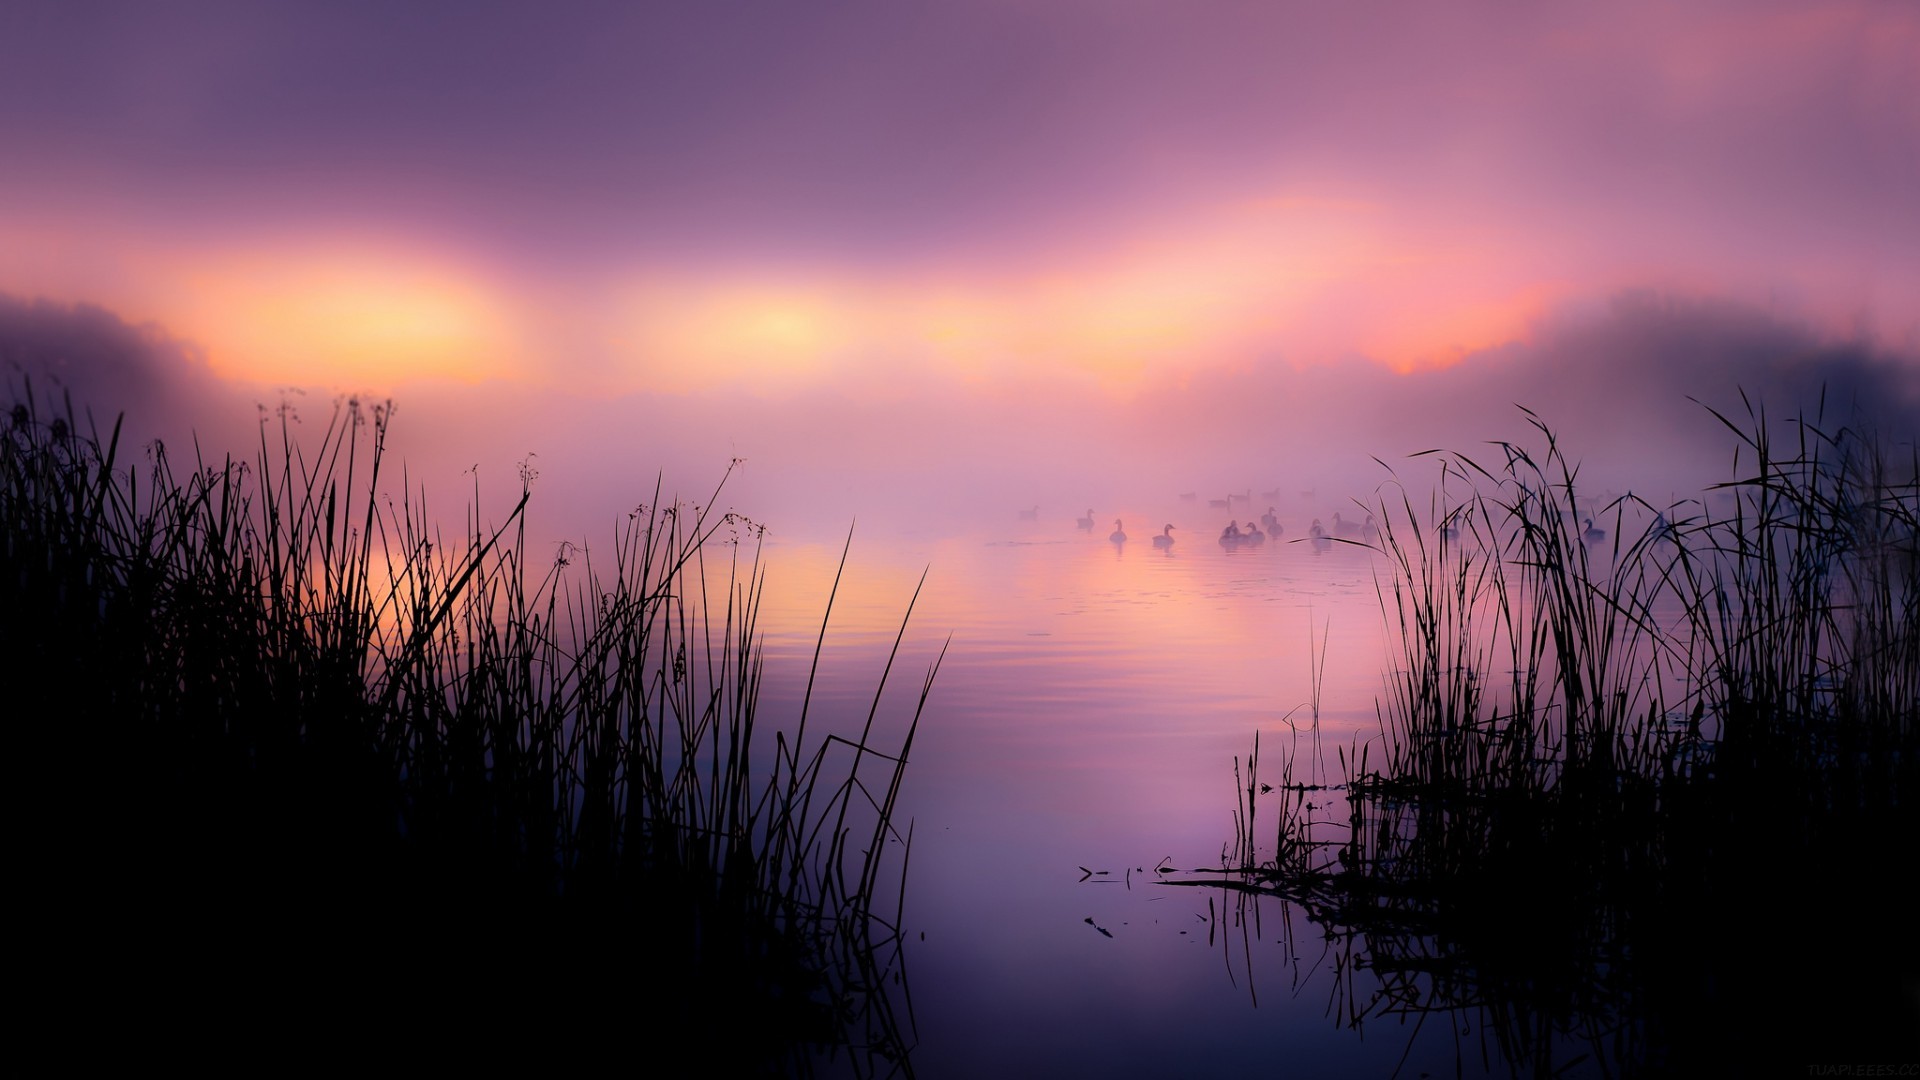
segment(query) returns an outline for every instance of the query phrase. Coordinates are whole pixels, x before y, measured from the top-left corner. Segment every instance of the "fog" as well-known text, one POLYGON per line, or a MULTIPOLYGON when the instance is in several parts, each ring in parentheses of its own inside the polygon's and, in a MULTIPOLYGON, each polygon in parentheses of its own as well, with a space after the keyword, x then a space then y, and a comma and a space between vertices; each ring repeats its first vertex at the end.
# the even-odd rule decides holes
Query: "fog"
MULTIPOLYGON (((533 477, 535 533, 590 542, 656 490, 704 505, 725 479, 717 504, 767 525, 777 540, 864 529, 950 532, 1013 527, 1023 509, 1064 529, 1090 508, 1099 520, 1172 508, 1180 530, 1219 529, 1206 500, 1279 491, 1281 515, 1319 516, 1371 497, 1395 473, 1417 491, 1437 474, 1434 463, 1408 456, 1441 448, 1497 465, 1496 439, 1541 447, 1523 406, 1550 427, 1581 468, 1585 496, 1603 501, 1630 491, 1658 504, 1732 477, 1736 439, 1707 408, 1744 423, 1749 402, 1778 422, 1824 409, 1825 426, 1873 430, 1888 443, 1910 448, 1920 424, 1920 366, 1912 357, 1824 338, 1811 329, 1736 305, 1639 292, 1537 327, 1530 338, 1474 354, 1449 367, 1402 374, 1363 359, 1298 367, 1278 357, 1195 371, 1121 394, 1054 376, 986 387, 906 369, 879 385, 840 382, 759 395, 747 389, 596 396, 514 383, 404 385, 394 394, 386 493, 425 492, 438 515, 463 514, 477 490, 484 516, 510 509, 524 474, 533 477)), ((103 308, 0 299, 0 352, 18 394, 65 395, 104 424, 126 412, 125 453, 157 436, 178 448, 196 435, 206 455, 257 453, 262 423, 275 446, 283 419, 296 439, 315 440, 356 387, 262 387, 212 376, 194 347, 156 326, 133 326, 103 308)))

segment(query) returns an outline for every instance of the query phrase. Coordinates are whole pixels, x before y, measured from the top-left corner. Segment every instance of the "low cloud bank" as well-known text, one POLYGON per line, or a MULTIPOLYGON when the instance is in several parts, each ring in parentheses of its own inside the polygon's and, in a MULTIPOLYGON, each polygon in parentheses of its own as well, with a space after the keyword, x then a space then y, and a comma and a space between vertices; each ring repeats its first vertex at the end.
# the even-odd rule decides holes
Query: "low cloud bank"
MULTIPOLYGON (((1702 405, 1744 420, 1741 391, 1776 421, 1825 409, 1825 426, 1868 428, 1890 443, 1911 444, 1920 430, 1920 358, 1825 338, 1805 326, 1733 304, 1630 292, 1603 313, 1541 326, 1530 339, 1475 354, 1450 367, 1402 376, 1364 360, 1298 369, 1280 360, 1196 371, 1120 401, 1070 379, 1037 374, 1023 385, 971 385, 904 367, 882 387, 825 384, 768 397, 738 391, 589 398, 520 384, 402 387, 391 447, 410 487, 434 495, 440 513, 456 513, 477 492, 483 508, 510 506, 524 464, 537 471, 535 521, 554 535, 595 536, 656 489, 703 501, 734 458, 745 458, 719 501, 763 519, 835 531, 860 520, 1014 521, 1016 509, 1040 505, 1061 521, 1091 507, 1156 507, 1180 494, 1284 490, 1303 514, 1350 504, 1386 479, 1376 457, 1412 480, 1432 476, 1432 466, 1405 456, 1435 448, 1492 456, 1491 439, 1538 444, 1519 405, 1535 411, 1582 466, 1594 497, 1634 490, 1656 499, 1730 477, 1735 439, 1702 405)), ((337 392, 292 392, 228 384, 211 375, 196 350, 154 326, 134 326, 100 307, 0 299, 0 361, 16 383, 29 376, 38 392, 66 393, 104 422, 126 410, 132 440, 199 434, 204 448, 251 454, 263 403, 269 420, 282 400, 304 413, 300 429, 318 435, 337 392)))

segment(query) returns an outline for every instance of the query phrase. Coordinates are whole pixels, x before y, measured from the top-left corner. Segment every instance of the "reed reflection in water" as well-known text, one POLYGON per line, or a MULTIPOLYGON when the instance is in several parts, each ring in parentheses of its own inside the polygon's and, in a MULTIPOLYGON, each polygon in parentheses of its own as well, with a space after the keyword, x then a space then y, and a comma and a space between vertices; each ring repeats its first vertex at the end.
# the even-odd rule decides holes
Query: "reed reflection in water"
MULTIPOLYGON (((935 567, 926 611, 956 636, 906 804, 920 826, 909 905, 922 1074, 964 1075, 986 1069, 1163 1071, 1268 1067, 1282 1054, 1299 1075, 1633 1073, 1725 1061, 1732 1035, 1762 1017, 1786 1056, 1852 1046, 1873 1055, 1911 1044, 1902 990, 1914 950, 1896 901, 1913 814, 1913 552, 1913 510, 1912 463, 1880 461, 1870 476, 1813 455, 1819 439, 1785 454, 1754 438, 1756 482, 1725 498, 1657 507, 1623 496, 1598 509, 1569 488, 1573 469, 1550 448, 1481 500, 1445 489, 1420 509, 1396 487, 1320 542, 1117 550, 1083 535, 991 529, 905 537, 890 550, 935 567), (1881 944, 1869 953, 1780 929, 1772 914, 1785 902, 1854 927, 1881 944), (1226 777, 1240 790, 1231 829, 1220 828, 1226 777), (1269 734, 1264 762, 1240 757, 1259 730, 1269 734), (1842 550, 1869 533, 1875 545, 1862 562, 1842 550)), ((1303 537, 1324 508, 1305 507, 1287 527, 1303 537)))
MULTIPOLYGON (((1264 1067, 1283 1052, 1306 1074, 1388 1073, 1406 1047, 1386 1039, 1359 1044, 1325 1022, 1318 988, 1291 1005, 1276 997, 1255 1010, 1225 966, 1203 896, 1152 891, 1153 866, 1164 857, 1181 867, 1220 865, 1222 830, 1232 825, 1220 784, 1253 731, 1308 716, 1314 649, 1324 647, 1321 722, 1329 744, 1371 733, 1385 650, 1369 552, 1351 545, 1269 542, 1256 550, 1215 545, 1219 525, 1195 520, 1196 540, 1161 551, 1131 542, 1122 549, 1077 529, 1071 516, 1031 525, 1008 521, 935 530, 913 522, 857 527, 853 559, 827 640, 815 706, 870 690, 876 647, 894 631, 900 585, 932 566, 915 616, 927 633, 954 636, 918 734, 898 815, 915 823, 907 899, 908 973, 919 1037, 913 1065, 919 1076, 966 1076, 1010 1068, 1025 1074, 1264 1067)), ((819 628, 816 615, 838 546, 829 536, 785 538, 777 527, 769 536, 767 587, 759 624, 768 632, 769 708, 791 691, 773 672, 803 670, 819 628)), ((1178 534, 1195 515, 1172 501, 1116 509, 1123 519, 1169 521, 1178 534)), ((1303 506, 1285 528, 1301 538, 1318 506, 1303 506)), ((915 670, 929 643, 909 641, 899 662, 915 670)))

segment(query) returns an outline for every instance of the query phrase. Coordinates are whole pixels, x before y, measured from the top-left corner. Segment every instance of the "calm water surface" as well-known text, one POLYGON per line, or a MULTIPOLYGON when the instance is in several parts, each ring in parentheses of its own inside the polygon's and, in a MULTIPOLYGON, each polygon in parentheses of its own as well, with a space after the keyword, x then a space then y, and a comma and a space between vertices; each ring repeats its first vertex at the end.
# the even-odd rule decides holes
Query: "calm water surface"
MULTIPOLYGON (((1313 727, 1313 655, 1325 645, 1318 722, 1326 750, 1378 735, 1375 704, 1389 661, 1370 554, 1359 548, 1286 542, 1304 536, 1317 507, 1281 515, 1285 534, 1259 548, 1223 549, 1216 539, 1227 515, 1174 506, 1120 513, 1131 539, 1114 545, 1112 511, 1086 533, 1066 513, 941 529, 861 525, 829 630, 816 701, 864 718, 882 658, 923 569, 929 572, 880 714, 894 743, 928 667, 950 633, 952 641, 911 755, 904 809, 915 825, 907 892, 909 986, 920 1039, 913 1063, 920 1076, 1119 1074, 1218 1075, 1246 1068, 1298 1076, 1454 1073, 1459 1023, 1431 1018, 1421 1030, 1385 1017, 1354 1033, 1335 1022, 1342 996, 1368 987, 1335 979, 1320 931, 1272 901, 1262 905, 1258 934, 1241 933, 1221 891, 1156 884, 1154 867, 1216 867, 1233 832, 1234 762, 1262 731, 1263 778, 1276 778, 1292 720, 1304 745, 1313 727), (1167 520, 1177 524, 1172 550, 1156 550, 1150 539, 1167 520)), ((765 548, 770 717, 784 717, 805 674, 843 538, 774 536, 765 548)), ((1478 1033, 1468 1024, 1465 1072, 1479 1072, 1478 1033)))

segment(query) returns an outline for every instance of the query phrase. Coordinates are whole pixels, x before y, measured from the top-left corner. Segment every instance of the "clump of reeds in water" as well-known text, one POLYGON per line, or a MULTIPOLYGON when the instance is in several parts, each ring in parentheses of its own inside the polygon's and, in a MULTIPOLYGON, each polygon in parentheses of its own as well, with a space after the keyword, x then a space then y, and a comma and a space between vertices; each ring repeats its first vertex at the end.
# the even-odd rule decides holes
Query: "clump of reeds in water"
POLYGON ((1743 423, 1712 413, 1741 439, 1729 512, 1714 516, 1700 500, 1656 509, 1629 495, 1592 510, 1552 431, 1530 413, 1541 448, 1500 443, 1496 462, 1444 454, 1439 488, 1423 511, 1395 484, 1379 502, 1382 608, 1402 650, 1381 702, 1381 759, 1344 752, 1346 819, 1330 823, 1302 810, 1316 788, 1284 777, 1275 836, 1252 836, 1252 806, 1236 812, 1245 887, 1301 901, 1323 921, 1365 935, 1375 970, 1418 972, 1419 980, 1392 982, 1382 1010, 1489 1009, 1501 1057, 1516 1069, 1545 1072, 1564 1067, 1570 1044, 1630 1071, 1704 1062, 1748 1028, 1768 1032, 1744 1050, 1869 1055, 1913 1050, 1911 984, 1920 980, 1920 952, 1902 907, 1920 791, 1920 459, 1862 433, 1799 417, 1786 454, 1757 406, 1743 423), (1273 861, 1252 857, 1272 842, 1273 861))
POLYGON ((345 402, 311 447, 265 415, 255 460, 200 462, 182 474, 159 443, 141 468, 122 461, 118 431, 82 430, 71 406, 45 417, 27 388, 0 432, 0 647, 19 775, 36 816, 15 872, 76 943, 53 978, 87 1001, 125 1000, 130 1014, 275 1030, 287 1038, 334 1039, 379 1027, 457 1055, 616 1044, 654 1055, 685 1044, 715 1068, 805 1072, 818 1054, 842 1055, 856 1073, 907 1068, 898 929, 907 841, 891 820, 919 711, 882 744, 878 692, 863 725, 816 735, 805 707, 770 734, 757 710, 762 667, 757 625, 763 570, 732 538, 758 536, 745 518, 654 497, 629 515, 608 549, 566 546, 550 561, 529 552, 525 516, 532 474, 503 523, 484 525, 476 508, 451 537, 430 522, 423 494, 381 499, 389 406, 345 402), (181 970, 196 971, 197 996, 177 1001, 171 986, 181 970))

